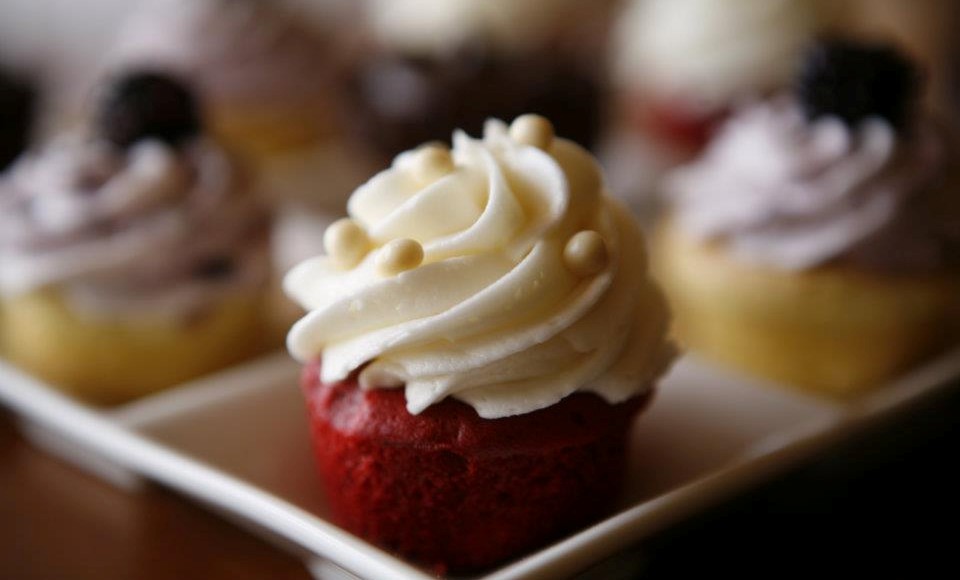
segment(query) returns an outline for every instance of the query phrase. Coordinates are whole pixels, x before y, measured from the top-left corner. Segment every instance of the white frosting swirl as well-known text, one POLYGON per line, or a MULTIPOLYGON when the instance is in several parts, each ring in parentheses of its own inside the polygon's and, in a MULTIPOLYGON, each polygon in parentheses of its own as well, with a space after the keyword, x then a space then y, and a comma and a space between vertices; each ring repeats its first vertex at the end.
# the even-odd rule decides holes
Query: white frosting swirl
POLYGON ((578 3, 574 0, 442 0, 369 0, 368 12, 372 31, 377 40, 386 47, 408 53, 444 56, 462 46, 480 42, 488 48, 509 53, 539 46, 556 31, 558 25, 568 18, 578 3))
POLYGON ((940 236, 958 216, 936 215, 927 202, 943 169, 943 142, 931 127, 916 127, 909 138, 900 137, 886 121, 872 117, 853 129, 837 118, 825 117, 809 122, 793 100, 786 98, 747 107, 727 124, 700 160, 678 170, 665 183, 673 204, 675 221, 684 232, 700 240, 722 239, 729 251, 742 260, 784 270, 804 270, 843 256, 879 266, 901 266, 894 261, 911 262, 942 263, 947 241, 940 236))
POLYGON ((391 166, 354 192, 348 206, 349 215, 367 232, 373 248, 354 269, 340 269, 328 255, 308 260, 290 272, 284 281, 288 294, 310 311, 290 332, 287 343, 294 356, 303 362, 322 355, 322 380, 339 381, 367 363, 359 378, 362 387, 405 385, 408 410, 415 414, 450 395, 473 406, 482 417, 493 418, 526 413, 549 406, 577 390, 595 393, 615 404, 647 390, 674 356, 666 335, 668 314, 662 296, 647 276, 643 237, 629 213, 605 194, 598 166, 588 152, 568 140, 555 139, 546 151, 513 140, 502 122, 490 120, 482 140, 455 133, 451 172, 431 182, 417 177, 418 150, 399 155, 391 166), (601 234, 610 258, 594 275, 575 274, 563 254, 569 239, 585 229, 601 234), (423 245, 423 265, 394 276, 384 276, 376 266, 383 245, 399 238, 411 238, 423 245))
POLYGON ((217 146, 200 138, 178 150, 156 140, 142 140, 125 153, 106 143, 69 136, 56 141, 39 154, 23 156, 0 184, 0 295, 10 296, 54 286, 84 312, 142 314, 146 311, 185 315, 210 303, 225 292, 264 283, 267 273, 265 212, 243 171, 217 146))
POLYGON ((811 1, 804 0, 635 0, 620 19, 615 56, 615 77, 625 86, 650 91, 667 99, 679 97, 708 109, 725 107, 740 99, 783 87, 792 79, 804 48, 814 33, 816 21, 811 1))

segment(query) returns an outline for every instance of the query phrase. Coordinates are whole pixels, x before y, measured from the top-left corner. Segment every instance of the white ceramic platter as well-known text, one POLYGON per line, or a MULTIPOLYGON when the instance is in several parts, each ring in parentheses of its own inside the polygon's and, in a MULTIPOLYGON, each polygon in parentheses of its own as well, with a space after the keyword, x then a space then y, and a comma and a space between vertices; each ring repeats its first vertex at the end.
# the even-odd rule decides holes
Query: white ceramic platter
MULTIPOLYGON (((160 483, 199 501, 239 523, 300 554, 316 577, 424 580, 431 575, 360 540, 328 522, 309 447, 305 412, 297 385, 299 370, 284 354, 277 354, 107 413, 90 410, 0 360, 0 399, 22 416, 27 433, 37 443, 134 493, 143 478, 160 483)), ((680 361, 664 381, 654 403, 638 420, 632 433, 630 466, 625 496, 617 514, 556 544, 481 576, 486 580, 553 578, 575 576, 648 536, 833 445, 878 420, 903 411, 926 396, 943 389, 960 374, 960 348, 945 355, 854 404, 841 405, 825 402, 725 371, 688 356, 680 361)))

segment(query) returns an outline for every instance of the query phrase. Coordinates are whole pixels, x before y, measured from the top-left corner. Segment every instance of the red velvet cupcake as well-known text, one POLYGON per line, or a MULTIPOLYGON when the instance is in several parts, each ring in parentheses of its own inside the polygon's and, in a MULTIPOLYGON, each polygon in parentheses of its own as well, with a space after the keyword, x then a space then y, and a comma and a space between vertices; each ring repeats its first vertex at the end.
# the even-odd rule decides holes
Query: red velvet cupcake
POLYGON ((533 549, 598 519, 611 509, 618 496, 624 468, 626 433, 635 415, 651 397, 649 392, 615 406, 595 395, 577 393, 548 408, 526 414, 491 420, 480 418, 472 407, 449 398, 414 416, 407 412, 401 389, 362 390, 355 379, 326 385, 319 380, 319 362, 304 367, 303 382, 317 461, 333 518, 344 528, 376 544, 426 564, 439 572, 481 568, 533 549))
POLYGON ((320 472, 335 522, 379 546, 443 572, 481 569, 520 556, 605 515, 616 501, 624 467, 626 436, 634 417, 652 395, 653 384, 674 356, 666 335, 668 316, 661 294, 647 276, 643 239, 632 217, 606 195, 597 165, 585 149, 555 136, 548 120, 528 114, 508 126, 490 120, 482 140, 455 134, 453 151, 433 145, 408 152, 354 193, 348 206, 350 217, 333 224, 325 235, 327 254, 299 265, 285 279, 287 292, 310 312, 292 328, 287 343, 293 355, 306 364, 302 380, 320 472))

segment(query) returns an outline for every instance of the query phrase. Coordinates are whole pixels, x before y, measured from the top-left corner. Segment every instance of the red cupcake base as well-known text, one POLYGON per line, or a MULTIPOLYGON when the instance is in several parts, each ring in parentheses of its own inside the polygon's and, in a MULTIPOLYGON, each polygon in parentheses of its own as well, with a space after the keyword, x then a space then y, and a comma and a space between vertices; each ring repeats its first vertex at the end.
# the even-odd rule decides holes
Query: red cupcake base
POLYGON ((612 406, 593 394, 573 394, 552 407, 523 415, 493 420, 480 418, 472 407, 449 398, 414 416, 406 411, 403 389, 361 390, 355 381, 321 384, 318 361, 305 367, 301 382, 307 400, 315 453, 332 516, 340 526, 377 545, 428 566, 439 573, 481 569, 526 553, 602 517, 612 508, 619 491, 624 470, 626 437, 634 416, 649 399, 649 394, 612 406))
POLYGON ((631 125, 639 132, 649 136, 664 146, 669 148, 682 159, 691 159, 697 155, 705 148, 718 128, 729 115, 729 110, 703 111, 677 100, 673 101, 659 100, 651 98, 635 97, 627 107, 631 125))

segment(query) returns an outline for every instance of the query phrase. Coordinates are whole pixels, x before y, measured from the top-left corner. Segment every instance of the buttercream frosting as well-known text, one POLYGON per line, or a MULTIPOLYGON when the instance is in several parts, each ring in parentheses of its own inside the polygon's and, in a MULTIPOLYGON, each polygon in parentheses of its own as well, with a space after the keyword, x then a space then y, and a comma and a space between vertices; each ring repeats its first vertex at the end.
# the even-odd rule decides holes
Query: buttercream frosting
POLYGON ((630 214, 606 194, 599 167, 589 153, 572 142, 552 136, 552 128, 535 120, 515 122, 511 131, 502 121, 488 120, 482 140, 455 132, 452 151, 432 145, 398 155, 391 166, 355 191, 348 203, 349 220, 333 225, 325 239, 330 254, 312 258, 293 269, 283 282, 287 293, 309 311, 288 334, 288 347, 297 360, 308 361, 322 356, 322 381, 343 380, 358 370, 361 388, 404 386, 408 410, 415 414, 450 396, 471 405, 486 419, 527 413, 553 404, 575 391, 592 392, 615 404, 645 391, 671 361, 674 351, 666 336, 668 314, 662 295, 648 277, 643 237, 630 214))
POLYGON ((901 135, 882 118, 869 118, 853 128, 831 116, 808 120, 792 98, 785 97, 746 107, 723 128, 701 159, 676 171, 668 178, 665 186, 677 225, 696 239, 721 241, 730 252, 741 260, 783 270, 802 270, 840 259, 883 269, 931 268, 943 265, 960 246, 960 215, 936 210, 939 183, 945 167, 945 141, 931 124, 920 123, 901 135))

